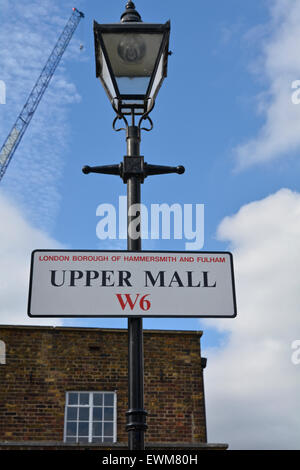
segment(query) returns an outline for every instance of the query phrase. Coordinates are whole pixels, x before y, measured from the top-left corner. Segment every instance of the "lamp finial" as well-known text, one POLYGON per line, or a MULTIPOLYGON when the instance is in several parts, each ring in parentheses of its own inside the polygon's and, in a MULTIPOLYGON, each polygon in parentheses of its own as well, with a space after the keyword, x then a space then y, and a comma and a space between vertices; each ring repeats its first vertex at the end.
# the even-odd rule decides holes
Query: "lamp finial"
POLYGON ((135 4, 131 1, 127 1, 126 8, 125 12, 121 15, 121 19, 120 17, 122 23, 127 22, 142 22, 142 20, 140 14, 136 11, 135 6, 135 4))

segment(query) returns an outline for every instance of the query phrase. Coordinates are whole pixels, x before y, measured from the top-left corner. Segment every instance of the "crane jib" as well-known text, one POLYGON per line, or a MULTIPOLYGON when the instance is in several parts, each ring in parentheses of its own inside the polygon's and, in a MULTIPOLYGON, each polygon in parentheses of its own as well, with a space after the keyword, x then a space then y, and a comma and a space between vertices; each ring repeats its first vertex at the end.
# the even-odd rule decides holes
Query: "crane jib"
POLYGON ((57 41, 52 51, 23 108, 0 150, 0 182, 11 160, 13 155, 19 144, 30 122, 39 103, 40 102, 57 67, 81 19, 84 18, 84 14, 74 7, 73 12, 57 41))

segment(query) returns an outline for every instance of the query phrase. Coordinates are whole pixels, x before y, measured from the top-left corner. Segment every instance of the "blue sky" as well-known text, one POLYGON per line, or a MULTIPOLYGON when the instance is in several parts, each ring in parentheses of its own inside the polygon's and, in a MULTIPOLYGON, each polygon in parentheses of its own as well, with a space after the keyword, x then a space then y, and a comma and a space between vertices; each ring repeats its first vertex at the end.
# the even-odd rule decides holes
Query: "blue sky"
MULTIPOLYGON (((300 166, 300 107, 291 102, 291 82, 300 78, 300 61, 298 55, 300 7, 294 0, 272 0, 245 2, 237 0, 198 2, 150 1, 138 0, 136 6, 145 22, 171 22, 170 56, 167 77, 160 91, 151 117, 154 122, 154 131, 142 135, 141 153, 148 163, 185 166, 186 174, 149 177, 142 187, 143 203, 205 204, 205 242, 202 250, 233 250, 236 263, 238 318, 233 320, 149 319, 144 321, 144 328, 204 330, 202 347, 208 359, 207 379, 209 440, 230 441, 234 448, 249 447, 285 448, 299 446, 293 436, 299 431, 300 423, 291 409, 275 412, 281 394, 286 393, 286 400, 296 404, 300 368, 291 363, 291 342, 299 337, 297 266, 299 262, 300 166), (269 400, 278 363, 277 354, 282 358, 282 375, 290 386, 269 400), (267 385, 264 392, 257 383, 260 372, 252 364, 253 354, 266 359, 267 385), (223 402, 236 417, 236 430, 228 429, 228 416, 217 407, 223 402), (251 385, 234 388, 232 384, 241 381, 241 370, 251 379, 251 385), (227 376, 223 377, 225 357, 231 368, 227 376), (267 430, 256 436, 262 419, 267 430), (293 282, 285 284, 285 279, 294 273, 293 282), (238 429, 248 429, 243 440, 238 429), (288 298, 287 306, 279 304, 281 298, 288 298), (252 399, 255 418, 248 406, 252 399), (215 390, 225 389, 223 396, 215 390)), ((2 260, 3 323, 30 323, 25 311, 30 250, 39 248, 102 249, 126 249, 126 241, 100 241, 96 235, 96 207, 103 202, 117 205, 119 195, 126 195, 126 187, 118 177, 98 175, 83 175, 81 169, 84 165, 119 164, 126 152, 125 134, 111 130, 114 113, 95 73, 92 20, 102 23, 118 22, 126 2, 71 1, 27 0, 23 2, 0 0, 1 13, 0 22, 0 80, 6 81, 6 105, 0 105, 0 139, 4 140, 70 14, 74 5, 85 14, 43 99, 0 185, 0 209, 4 223, 1 228, 2 260), (15 279, 16 270, 20 295, 16 300, 10 283, 15 279), (6 267, 12 271, 7 279, 6 267)), ((126 327, 126 319, 74 319, 62 321, 64 325, 126 327)), ((144 250, 185 250, 185 240, 150 240, 143 243, 144 250)))

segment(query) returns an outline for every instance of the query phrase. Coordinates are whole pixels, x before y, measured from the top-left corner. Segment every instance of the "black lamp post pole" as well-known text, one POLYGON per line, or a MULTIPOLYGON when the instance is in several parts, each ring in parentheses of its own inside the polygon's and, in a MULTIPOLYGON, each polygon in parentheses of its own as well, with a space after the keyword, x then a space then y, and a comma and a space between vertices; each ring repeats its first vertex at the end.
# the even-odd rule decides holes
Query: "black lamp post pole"
MULTIPOLYGON (((146 421, 146 417, 147 413, 144 409, 144 364, 143 341, 143 319, 140 317, 132 317, 128 319, 128 405, 127 418, 128 444, 129 450, 144 450, 144 433, 147 428, 146 421)), ((131 216, 130 209, 134 204, 141 218, 141 213, 138 206, 141 204, 141 180, 139 175, 131 175, 127 181, 127 200, 128 214, 127 219, 128 223, 127 244, 128 251, 141 251, 141 223, 132 231, 131 224, 132 220, 136 218, 136 212, 131 216)), ((140 156, 140 130, 137 126, 133 125, 127 128, 127 157, 136 157, 140 156)))

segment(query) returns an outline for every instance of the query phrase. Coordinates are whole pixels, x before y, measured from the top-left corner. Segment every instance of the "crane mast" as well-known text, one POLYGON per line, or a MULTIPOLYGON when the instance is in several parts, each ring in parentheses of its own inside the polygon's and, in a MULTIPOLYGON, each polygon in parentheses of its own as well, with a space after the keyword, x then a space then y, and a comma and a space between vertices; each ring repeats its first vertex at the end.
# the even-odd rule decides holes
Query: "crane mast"
POLYGON ((0 182, 10 162, 12 157, 20 142, 26 130, 49 83, 78 25, 81 19, 84 18, 84 14, 74 7, 73 11, 68 21, 56 43, 47 61, 28 98, 22 110, 14 124, 9 134, 0 150, 0 182))

